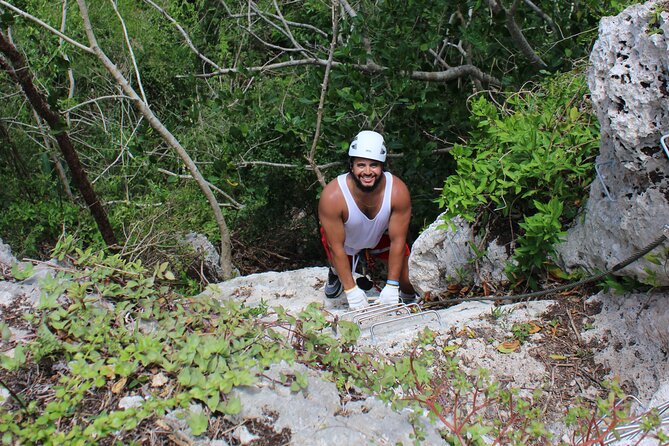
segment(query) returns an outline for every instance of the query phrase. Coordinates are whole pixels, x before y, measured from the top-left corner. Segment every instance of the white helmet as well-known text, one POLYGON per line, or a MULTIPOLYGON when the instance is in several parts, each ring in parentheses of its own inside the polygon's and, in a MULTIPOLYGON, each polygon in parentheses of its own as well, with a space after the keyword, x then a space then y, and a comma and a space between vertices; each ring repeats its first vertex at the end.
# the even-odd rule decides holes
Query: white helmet
POLYGON ((385 162, 387 152, 384 143, 383 135, 373 131, 365 130, 359 133, 350 144, 348 155, 351 157, 357 157, 370 159, 382 162, 385 162))

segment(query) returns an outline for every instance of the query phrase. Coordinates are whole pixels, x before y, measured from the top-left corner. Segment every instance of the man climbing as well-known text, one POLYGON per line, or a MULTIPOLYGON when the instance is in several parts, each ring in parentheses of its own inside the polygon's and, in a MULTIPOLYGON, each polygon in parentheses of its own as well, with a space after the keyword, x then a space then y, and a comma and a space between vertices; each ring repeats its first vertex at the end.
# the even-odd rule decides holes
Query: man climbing
POLYGON ((404 182, 397 177, 385 171, 386 151, 383 136, 377 132, 365 130, 360 132, 351 143, 349 149, 349 172, 340 175, 326 186, 321 195, 318 210, 321 227, 321 237, 330 265, 325 292, 327 298, 335 298, 344 290, 350 309, 364 308, 369 305, 366 294, 356 283, 353 277, 357 261, 357 254, 366 249, 370 255, 377 258, 387 266, 387 279, 379 297, 380 304, 391 304, 415 299, 415 291, 409 281, 408 268, 409 247, 406 242, 411 213, 411 201, 408 189, 404 182))

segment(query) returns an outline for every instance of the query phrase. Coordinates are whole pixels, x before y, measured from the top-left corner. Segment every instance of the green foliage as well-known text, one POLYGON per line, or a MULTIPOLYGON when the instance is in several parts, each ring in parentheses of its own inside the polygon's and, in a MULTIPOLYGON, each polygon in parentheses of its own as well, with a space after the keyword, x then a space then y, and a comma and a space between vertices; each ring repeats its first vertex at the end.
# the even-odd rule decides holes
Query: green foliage
POLYGON ((664 21, 662 17, 662 12, 667 12, 668 8, 666 2, 656 2, 653 6, 649 20, 646 30, 646 33, 650 35, 659 34, 664 33, 661 27, 664 21))
POLYGON ((616 294, 625 294, 637 290, 642 290, 648 288, 634 278, 626 276, 620 276, 608 275, 597 285, 605 292, 612 292, 616 294))
POLYGON ((518 227, 514 262, 506 269, 514 281, 528 279, 531 283, 562 234, 562 224, 573 219, 586 195, 586 187, 593 175, 593 160, 598 148, 599 136, 598 124, 590 108, 583 76, 576 74, 558 75, 538 88, 516 94, 509 94, 501 107, 481 96, 471 102, 472 120, 477 126, 466 145, 456 145, 452 152, 457 164, 456 173, 446 179, 438 204, 445 209, 444 222, 449 225, 457 215, 471 222, 477 222, 485 230, 492 230, 499 225, 518 227))
POLYGON ((560 242, 561 237, 567 233, 562 230, 560 218, 562 214, 563 204, 555 198, 553 198, 545 205, 533 200, 533 205, 537 212, 530 216, 525 216, 524 221, 518 224, 523 231, 523 235, 517 239, 517 244, 512 257, 512 261, 507 266, 506 272, 512 277, 527 277, 532 288, 536 288, 537 284, 534 281, 535 271, 541 271, 548 255, 554 252, 553 246, 560 242))
POLYGON ((95 229, 95 226, 89 213, 73 203, 57 200, 48 200, 33 202, 26 200, 17 200, 4 207, 0 213, 0 228, 3 228, 2 235, 3 241, 11 246, 17 258, 28 257, 43 257, 51 248, 51 244, 64 232, 75 234, 81 239, 94 246, 101 243, 101 238, 95 229))
MULTIPOLYGON (((420 333, 410 354, 393 358, 377 356, 356 347, 360 331, 359 325, 345 321, 333 322, 314 302, 295 317, 279 307, 269 311, 266 305, 247 308, 230 299, 217 300, 210 297, 217 289, 209 289, 209 294, 191 298, 176 294, 169 285, 170 271, 165 263, 148 270, 138 261, 129 261, 99 252, 77 249, 74 238, 62 238, 53 256, 62 260, 55 277, 46 276, 40 283, 43 291, 38 308, 27 319, 37 335, 24 346, 17 346, 12 357, 0 355, 0 370, 18 374, 39 366, 42 374, 53 373, 54 381, 49 400, 9 401, 0 406, 0 431, 6 444, 88 444, 110 441, 122 441, 144 422, 175 411, 183 416, 195 435, 206 433, 211 415, 234 415, 241 411, 240 401, 229 394, 237 386, 253 386, 266 368, 278 362, 299 362, 326 373, 337 384, 341 393, 377 395, 398 410, 410 406, 415 414, 427 409, 432 417, 444 423, 444 437, 453 444, 484 444, 486 438, 498 438, 500 444, 526 444, 530 441, 551 439, 541 420, 541 408, 531 400, 519 398, 516 391, 493 380, 485 370, 469 376, 459 368, 458 361, 433 349, 438 334, 427 329, 420 333), (118 409, 116 396, 143 395, 137 407, 118 409), (68 366, 57 371, 50 370, 54 358, 68 366), (100 402, 96 411, 88 409, 91 399, 100 402), (259 315, 271 316, 261 320, 259 315)), ((627 418, 618 405, 619 391, 599 402, 596 415, 584 406, 573 407, 566 419, 580 436, 600 418, 606 420, 608 431, 627 418)), ((281 384, 298 393, 308 387, 308 374, 299 372, 281 377, 281 384)), ((657 430, 657 417, 650 413, 643 420, 644 433, 657 430)), ((414 417, 416 442, 425 437, 419 419, 414 417)))

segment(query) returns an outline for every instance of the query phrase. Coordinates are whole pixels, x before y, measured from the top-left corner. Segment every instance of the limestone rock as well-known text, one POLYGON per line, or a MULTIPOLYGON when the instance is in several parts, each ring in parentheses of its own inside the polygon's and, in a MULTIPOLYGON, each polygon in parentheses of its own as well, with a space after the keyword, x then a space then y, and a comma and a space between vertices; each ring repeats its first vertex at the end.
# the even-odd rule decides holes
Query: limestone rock
MULTIPOLYGON (((601 180, 593 181, 584 216, 569 232, 566 242, 558 248, 559 258, 568 269, 580 267, 591 271, 608 269, 626 259, 658 238, 664 226, 669 223, 669 155, 661 146, 661 138, 669 133, 669 75, 666 69, 669 64, 669 14, 662 11, 658 24, 649 23, 656 1, 629 7, 618 16, 602 18, 599 30, 599 37, 591 53, 588 83, 601 128, 601 147, 596 161, 601 180), (660 32, 650 32, 657 25, 660 32)), ((669 270, 667 266, 667 244, 652 253, 658 256, 657 262, 640 260, 616 273, 655 285, 669 285, 669 270)))
MULTIPOLYGON (((300 364, 290 365, 282 363, 270 367, 264 374, 275 384, 271 386, 259 386, 233 389, 233 395, 240 398, 242 405, 242 412, 236 416, 239 420, 273 418, 274 431, 279 432, 289 428, 291 435, 291 444, 328 445, 397 444, 411 444, 414 430, 410 421, 410 414, 406 412, 398 413, 381 401, 371 398, 342 405, 337 387, 334 383, 323 380, 319 373, 300 364), (308 387, 298 392, 285 393, 276 391, 278 378, 293 373, 305 374, 308 378, 308 387)), ((426 444, 444 444, 435 426, 429 423, 426 418, 421 417, 426 437, 426 444)))
POLYGON ((656 292, 647 294, 629 294, 621 295, 602 293, 592 297, 590 301, 601 302, 602 311, 594 318, 593 329, 584 333, 584 340, 600 339, 603 349, 596 357, 596 361, 602 364, 610 370, 609 378, 618 377, 623 385, 644 401, 648 401, 658 391, 662 384, 669 385, 669 361, 667 357, 669 350, 669 305, 667 293, 656 292))
POLYGON ((414 242, 409 260, 409 272, 411 282, 420 294, 427 292, 440 293, 445 291, 450 283, 479 285, 484 281, 491 283, 500 283, 506 281, 504 267, 509 258, 505 247, 500 245, 494 240, 484 247, 485 255, 478 260, 470 245, 473 241, 480 246, 480 238, 473 235, 471 225, 459 217, 453 220, 454 228, 443 227, 442 214, 414 242))
POLYGON ((191 247, 198 257, 198 261, 201 263, 202 269, 205 275, 210 282, 215 282, 223 279, 223 272, 220 263, 220 256, 213 244, 209 241, 205 235, 193 232, 192 232, 185 235, 183 239, 184 243, 191 247))
POLYGON ((0 237, 0 265, 4 265, 6 267, 10 267, 18 261, 12 254, 11 247, 7 244, 3 243, 2 239, 0 237))

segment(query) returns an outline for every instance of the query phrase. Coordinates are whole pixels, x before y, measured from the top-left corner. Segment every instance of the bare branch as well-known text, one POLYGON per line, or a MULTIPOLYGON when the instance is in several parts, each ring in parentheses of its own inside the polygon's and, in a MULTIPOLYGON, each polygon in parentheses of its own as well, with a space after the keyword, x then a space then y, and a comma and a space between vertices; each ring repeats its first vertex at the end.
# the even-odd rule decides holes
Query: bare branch
POLYGON ((326 187, 326 182, 322 174, 315 161, 315 154, 317 145, 319 139, 324 107, 324 103, 329 81, 329 77, 333 60, 335 47, 336 47, 338 23, 339 21, 338 9, 336 5, 336 0, 333 0, 332 7, 332 26, 333 32, 323 81, 322 85, 317 114, 316 128, 310 152, 307 158, 307 160, 316 174, 318 180, 322 187, 326 187))
POLYGON ((305 57, 311 57, 311 55, 307 52, 303 46, 296 41, 290 29, 282 15, 278 6, 274 0, 274 5, 276 10, 278 14, 278 18, 282 23, 284 25, 283 28, 279 26, 270 20, 266 16, 267 14, 259 10, 256 5, 252 1, 249 4, 251 8, 260 18, 278 31, 285 36, 290 40, 294 47, 293 51, 298 50, 296 51, 302 52, 305 57))
MULTIPOLYGON (((233 207, 237 209, 242 209, 246 206, 239 203, 235 200, 231 196, 221 189, 214 185, 209 182, 207 182, 210 187, 216 191, 222 194, 227 200, 231 202, 231 204, 224 204, 221 206, 229 206, 233 207)), ((193 179, 192 175, 187 175, 177 174, 161 168, 156 169, 162 173, 183 179, 193 179)))
POLYGON ((243 29, 264 45, 270 48, 285 52, 303 52, 303 49, 299 48, 289 48, 276 45, 267 42, 259 36, 248 27, 241 27, 243 29))
MULTIPOLYGON (((400 74, 404 75, 412 79, 417 80, 436 82, 447 82, 461 77, 468 76, 474 77, 486 83, 496 86, 501 85, 501 82, 492 76, 484 73, 479 69, 472 65, 462 65, 457 67, 452 67, 445 71, 432 72, 418 71, 400 71, 400 74)), ((316 65, 327 67, 329 62, 324 59, 315 58, 313 59, 305 59, 293 60, 260 66, 251 67, 242 69, 234 68, 227 68, 217 72, 196 75, 193 77, 204 78, 208 78, 232 73, 251 72, 263 72, 276 69, 309 65, 316 65)), ((389 69, 385 67, 374 64, 351 64, 332 61, 331 68, 345 67, 352 68, 368 74, 381 74, 389 69)))
POLYGON ((525 37, 515 20, 515 13, 520 2, 520 0, 514 0, 514 1, 510 9, 504 8, 497 0, 486 0, 490 8, 494 15, 504 15, 506 22, 506 26, 512 40, 515 44, 517 48, 529 61, 534 66, 543 68, 547 66, 545 62, 537 55, 525 37))
POLYGON ((63 111, 66 113, 68 113, 76 109, 91 103, 96 103, 99 101, 107 99, 125 99, 132 100, 131 96, 121 95, 105 95, 107 96, 102 96, 85 101, 75 105, 63 111))
POLYGON ((549 15, 547 14, 530 0, 524 0, 524 3, 538 15, 541 19, 545 21, 554 33, 562 38, 564 37, 561 31, 549 15))
POLYGON ((88 53, 93 54, 93 50, 89 47, 86 46, 67 36, 44 22, 36 17, 31 15, 24 11, 12 5, 4 0, 0 0, 0 5, 4 6, 10 9, 19 15, 38 24, 69 43, 82 50, 88 53))
MULTIPOLYGON (((323 36, 323 37, 327 37, 329 35, 327 33, 314 26, 310 24, 302 23, 283 19, 289 26, 298 27, 311 30, 323 36)), ((250 16, 255 16, 257 13, 252 13, 236 14, 232 13, 227 3, 223 0, 218 0, 225 10, 229 18, 237 19, 242 18, 247 18, 250 16)), ((277 15, 267 12, 264 13, 264 14, 275 19, 280 19, 277 15)))
POLYGON ((129 38, 126 25, 124 20, 119 11, 117 7, 116 0, 109 0, 112 4, 114 10, 121 24, 125 41, 127 46, 134 69, 135 75, 142 98, 146 104, 147 103, 147 99, 142 83, 141 78, 132 46, 129 38))
MULTIPOLYGON (((68 66, 68 77, 69 81, 68 98, 73 98, 74 96, 75 83, 74 74, 72 68, 68 66)), ((63 4, 61 18, 61 25, 60 29, 61 33, 65 34, 67 14, 67 8, 68 4, 67 0, 63 0, 63 4)), ((69 56, 63 50, 63 56, 66 61, 70 62, 69 56)), ((65 39, 59 38, 59 45, 62 50, 62 44, 65 39)), ((66 112, 66 118, 69 124, 69 117, 66 112)))
POLYGON ((174 19, 162 8, 156 4, 151 0, 143 0, 152 6, 156 9, 169 21, 175 26, 182 36, 189 47, 201 60, 210 65, 217 70, 221 70, 221 67, 214 62, 199 51, 194 45, 187 32, 180 26, 178 22, 174 19))
POLYGON ((357 17, 357 13, 346 0, 339 0, 339 2, 349 16, 349 17, 353 18, 357 17))
MULTIPOLYGON (((237 168, 242 168, 252 166, 264 166, 281 168, 313 170, 313 166, 309 165, 304 166, 291 164, 278 163, 262 161, 243 161, 235 164, 237 168)), ((333 167, 338 166, 344 164, 341 162, 333 162, 325 164, 316 166, 320 170, 324 170, 333 167)))

